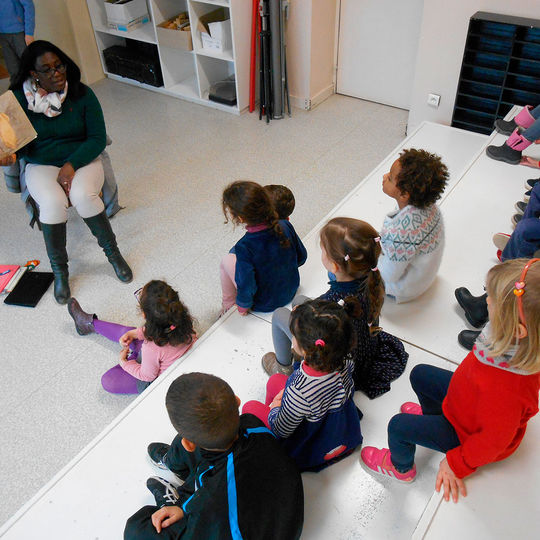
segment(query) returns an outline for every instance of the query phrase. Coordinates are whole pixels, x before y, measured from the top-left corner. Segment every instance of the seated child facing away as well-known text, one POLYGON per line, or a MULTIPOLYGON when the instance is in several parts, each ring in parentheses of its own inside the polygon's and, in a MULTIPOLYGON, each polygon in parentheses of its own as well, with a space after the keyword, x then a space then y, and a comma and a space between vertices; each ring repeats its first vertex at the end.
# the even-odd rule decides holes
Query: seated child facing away
POLYGON ((238 413, 239 400, 225 381, 212 375, 200 373, 189 373, 179 377, 171 384, 166 397, 166 405, 170 420, 178 434, 170 446, 162 443, 151 443, 148 448, 150 458, 160 469, 169 469, 184 481, 180 487, 160 477, 149 478, 146 485, 155 497, 156 506, 144 506, 127 521, 124 536, 126 540, 172 539, 253 540, 296 540, 302 532, 304 509, 302 480, 299 472, 270 431, 253 415, 238 413))
MULTIPOLYGON (((390 390, 390 383, 403 373, 408 357, 401 342, 393 336, 380 330, 378 322, 384 299, 384 284, 377 266, 381 250, 379 234, 371 225, 363 221, 351 218, 339 217, 331 220, 321 229, 320 236, 321 256, 324 267, 334 277, 329 281, 330 289, 319 298, 341 303, 348 298, 355 299, 360 308, 350 313, 355 333, 355 344, 351 352, 354 363, 353 376, 356 390, 361 390, 370 398, 375 398, 390 390)), ((293 367, 292 363, 290 321, 291 312, 286 308, 278 308, 272 316, 272 335, 275 352, 266 353, 262 359, 263 368, 270 375, 277 373, 291 374, 293 367)), ((305 301, 306 297, 299 295, 293 301, 293 306, 305 301)))
POLYGON ((353 401, 354 387, 352 376, 354 363, 349 353, 355 338, 354 327, 346 312, 355 310, 357 302, 347 299, 343 308, 335 302, 323 300, 311 300, 297 306, 292 312, 290 324, 293 346, 296 352, 303 360, 290 377, 282 374, 275 374, 268 380, 265 404, 253 400, 245 404, 242 412, 255 414, 283 441, 283 445, 301 470, 319 470, 350 454, 362 441, 360 426, 360 414, 353 401))
POLYGON ((283 185, 275 185, 274 184, 263 186, 268 195, 278 215, 278 220, 288 220, 295 207, 295 199, 291 190, 283 185))
POLYGON ((488 273, 487 284, 489 322, 477 340, 472 350, 454 372, 427 365, 419 365, 412 370, 410 378, 412 387, 418 397, 420 404, 406 403, 401 406, 401 413, 392 418, 388 427, 388 450, 365 446, 360 455, 367 472, 389 476, 401 482, 412 482, 417 473, 414 461, 416 444, 447 454, 440 464, 436 482, 436 490, 444 489, 444 497, 448 502, 450 495, 456 503, 460 494, 466 496, 465 478, 481 466, 505 459, 517 449, 525 433, 527 422, 537 413, 540 384, 540 259, 514 259, 493 267, 488 273))
POLYGON ((387 294, 395 298, 397 303, 407 302, 421 295, 431 286, 437 274, 442 258, 444 242, 444 231, 442 215, 435 203, 441 196, 448 180, 448 170, 439 157, 424 150, 409 149, 402 151, 399 158, 392 164, 390 171, 383 176, 383 192, 397 201, 398 209, 388 214, 381 230, 382 255, 379 261, 379 268, 385 284, 387 294))
POLYGON ((264 312, 269 312, 290 302, 298 288, 300 279, 298 269, 307 259, 307 251, 288 220, 279 220, 275 209, 265 189, 257 183, 248 181, 238 181, 231 184, 224 190, 222 204, 226 220, 231 220, 235 224, 244 224, 247 232, 221 261, 220 272, 222 291, 222 314, 236 303, 239 313, 245 316, 249 310, 264 312))
POLYGON ((152 280, 135 293, 139 303, 140 310, 145 320, 144 326, 137 328, 104 321, 100 319, 94 314, 84 312, 76 299, 71 297, 68 303, 68 310, 75 323, 75 327, 79 335, 86 335, 96 333, 122 345, 119 364, 104 373, 101 380, 103 388, 108 392, 118 394, 136 394, 141 392, 173 363, 187 352, 197 339, 193 324, 193 320, 187 308, 180 300, 177 292, 164 281, 152 280))

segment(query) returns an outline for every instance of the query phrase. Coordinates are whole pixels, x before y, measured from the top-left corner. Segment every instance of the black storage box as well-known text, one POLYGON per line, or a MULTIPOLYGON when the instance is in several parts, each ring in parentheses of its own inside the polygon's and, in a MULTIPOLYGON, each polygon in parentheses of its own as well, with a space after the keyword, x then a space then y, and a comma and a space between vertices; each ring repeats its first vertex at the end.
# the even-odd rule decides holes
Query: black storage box
POLYGON ((210 88, 209 93, 209 100, 226 105, 233 106, 237 104, 235 80, 226 80, 214 83, 210 88))
POLYGON ((132 79, 142 83, 157 87, 163 86, 163 79, 156 46, 150 45, 141 50, 140 46, 131 46, 128 41, 128 46, 113 46, 103 50, 103 55, 108 72, 132 79))

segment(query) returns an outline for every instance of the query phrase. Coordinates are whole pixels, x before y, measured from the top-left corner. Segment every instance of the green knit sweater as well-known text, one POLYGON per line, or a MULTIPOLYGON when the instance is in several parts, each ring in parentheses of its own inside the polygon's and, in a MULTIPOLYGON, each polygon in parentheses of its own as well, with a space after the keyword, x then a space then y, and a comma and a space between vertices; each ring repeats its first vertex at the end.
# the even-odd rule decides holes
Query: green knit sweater
POLYGON ((61 167, 67 162, 71 163, 75 170, 90 163, 104 150, 106 143, 106 132, 103 114, 100 104, 92 90, 88 87, 84 87, 86 91, 83 96, 75 100, 70 98, 69 92, 62 106, 62 113, 55 117, 48 117, 41 113, 35 113, 29 110, 27 101, 22 89, 13 91, 37 133, 37 138, 18 152, 18 157, 22 157, 29 163, 61 167))

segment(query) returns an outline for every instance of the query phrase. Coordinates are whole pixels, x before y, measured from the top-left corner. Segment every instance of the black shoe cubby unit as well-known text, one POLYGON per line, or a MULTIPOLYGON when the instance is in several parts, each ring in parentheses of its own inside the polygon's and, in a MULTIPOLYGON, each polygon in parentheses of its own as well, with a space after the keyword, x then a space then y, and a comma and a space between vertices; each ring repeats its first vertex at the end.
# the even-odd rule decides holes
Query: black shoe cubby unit
POLYGON ((531 19, 483 12, 477 12, 470 19, 452 120, 452 126, 484 134, 492 133, 495 119, 506 115, 514 105, 531 105, 535 106, 540 104, 540 20, 531 19))

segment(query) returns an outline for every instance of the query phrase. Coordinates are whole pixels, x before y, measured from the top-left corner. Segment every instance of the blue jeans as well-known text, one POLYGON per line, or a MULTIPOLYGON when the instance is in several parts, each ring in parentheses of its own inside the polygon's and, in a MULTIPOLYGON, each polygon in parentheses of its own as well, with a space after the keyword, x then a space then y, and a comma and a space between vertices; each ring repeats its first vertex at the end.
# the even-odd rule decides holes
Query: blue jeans
POLYGON ((390 421, 388 427, 388 440, 392 463, 399 472, 406 472, 413 467, 416 444, 445 453, 461 444, 454 428, 442 413, 442 403, 446 395, 453 372, 429 365, 418 365, 412 371, 410 377, 411 385, 418 397, 423 413, 422 415, 404 414, 397 414, 390 421))
POLYGON ((535 122, 528 128, 522 132, 522 135, 528 140, 532 142, 540 138, 540 105, 530 111, 531 115, 535 118, 535 122))
POLYGON ((508 242, 503 251, 501 256, 503 261, 522 257, 527 258, 533 257, 536 251, 540 249, 540 183, 537 183, 532 190, 530 198, 522 218, 518 223, 508 242))

